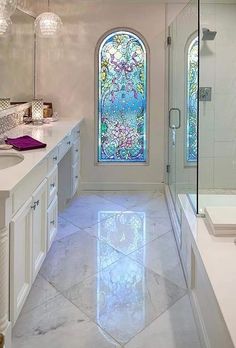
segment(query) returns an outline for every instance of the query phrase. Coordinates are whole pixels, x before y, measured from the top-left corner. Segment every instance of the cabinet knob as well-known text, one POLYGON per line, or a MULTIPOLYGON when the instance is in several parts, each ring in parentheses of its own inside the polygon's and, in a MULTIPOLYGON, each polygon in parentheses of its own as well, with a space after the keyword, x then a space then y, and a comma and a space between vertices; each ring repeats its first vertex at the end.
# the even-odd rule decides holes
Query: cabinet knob
POLYGON ((78 129, 77 134, 80 134, 80 130, 79 131, 78 129))
POLYGON ((78 179, 78 175, 76 175, 75 178, 78 179))
POLYGON ((79 149, 76 149, 75 152, 78 153, 79 151, 79 149))
POLYGON ((31 207, 31 209, 35 210, 36 208, 36 204, 34 203, 31 207))
POLYGON ((55 224, 55 220, 51 220, 53 221, 50 221, 50 224, 54 225, 55 224))
POLYGON ((56 156, 54 156, 53 159, 55 161, 57 161, 58 157, 56 156))
POLYGON ((35 207, 36 206, 39 206, 40 201, 38 200, 34 202, 35 207))
POLYGON ((53 183, 50 185, 53 189, 55 187, 55 183, 53 183))
POLYGON ((69 141, 68 140, 67 145, 70 145, 72 143, 69 141))

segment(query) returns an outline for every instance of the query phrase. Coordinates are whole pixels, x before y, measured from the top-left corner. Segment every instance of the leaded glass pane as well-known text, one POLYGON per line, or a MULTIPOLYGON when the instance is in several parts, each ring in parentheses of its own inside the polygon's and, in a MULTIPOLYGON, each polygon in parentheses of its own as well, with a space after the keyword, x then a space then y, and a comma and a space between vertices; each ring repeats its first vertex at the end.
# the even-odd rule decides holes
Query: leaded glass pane
POLYGON ((98 134, 98 162, 145 162, 147 158, 146 144, 147 92, 147 83, 146 50, 142 41, 135 34, 124 31, 118 31, 111 34, 105 38, 100 47, 99 54, 99 94, 98 107, 99 111, 98 134))
POLYGON ((188 54, 188 90, 187 88, 188 93, 187 104, 188 102, 187 109, 187 161, 192 162, 197 161, 197 125, 198 103, 198 38, 195 38, 192 42, 189 47, 188 54))

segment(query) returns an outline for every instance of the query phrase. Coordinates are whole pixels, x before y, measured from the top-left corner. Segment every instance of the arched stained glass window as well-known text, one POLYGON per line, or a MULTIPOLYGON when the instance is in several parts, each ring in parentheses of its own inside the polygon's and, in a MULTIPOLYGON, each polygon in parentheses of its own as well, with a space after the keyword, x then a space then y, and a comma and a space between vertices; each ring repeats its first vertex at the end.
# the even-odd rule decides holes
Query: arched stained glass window
POLYGON ((198 36, 191 41, 191 42, 188 48, 188 59, 187 82, 187 123, 186 121, 187 129, 187 152, 186 156, 187 162, 195 162, 197 159, 197 126, 198 104, 198 36))
POLYGON ((145 46, 143 42, 138 36, 133 33, 124 30, 114 32, 105 37, 100 46, 98 52, 99 56, 98 101, 98 162, 120 162, 124 163, 137 162, 146 162, 147 158, 147 54, 145 46))

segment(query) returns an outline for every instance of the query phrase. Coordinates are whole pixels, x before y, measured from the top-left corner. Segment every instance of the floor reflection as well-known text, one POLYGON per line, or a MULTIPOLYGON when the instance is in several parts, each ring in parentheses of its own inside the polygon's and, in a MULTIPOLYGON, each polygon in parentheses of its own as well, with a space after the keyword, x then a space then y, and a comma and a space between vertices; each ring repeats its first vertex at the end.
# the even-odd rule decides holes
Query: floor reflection
POLYGON ((118 246, 120 251, 127 255, 140 247, 145 244, 146 238, 146 216, 145 212, 128 212, 130 211, 122 212, 99 212, 99 220, 103 222, 99 224, 98 229, 98 238, 105 241, 109 244, 115 248, 118 246))
POLYGON ((143 328, 145 324, 145 269, 134 263, 128 259, 124 261, 116 264, 110 270, 110 272, 102 272, 97 278, 97 322, 101 327, 106 328, 107 332, 113 332, 126 333, 131 337, 133 336, 143 328))
MULTIPOLYGON (((126 327, 130 338, 143 328, 145 324, 145 269, 138 264, 132 262, 127 258, 121 262, 117 263, 107 272, 101 272, 97 278, 97 322, 109 332, 126 332, 126 327)), ((106 259, 107 255, 105 246, 99 240, 105 240, 111 245, 116 247, 118 243, 120 247, 126 255, 138 248, 140 244, 143 245, 146 237, 146 217, 144 212, 117 212, 115 215, 114 212, 100 212, 99 218, 103 220, 103 224, 99 224, 97 251, 98 262, 102 268, 106 266, 106 259), (100 264, 104 261, 104 265, 100 264)), ((145 259, 145 247, 142 256, 145 259)))

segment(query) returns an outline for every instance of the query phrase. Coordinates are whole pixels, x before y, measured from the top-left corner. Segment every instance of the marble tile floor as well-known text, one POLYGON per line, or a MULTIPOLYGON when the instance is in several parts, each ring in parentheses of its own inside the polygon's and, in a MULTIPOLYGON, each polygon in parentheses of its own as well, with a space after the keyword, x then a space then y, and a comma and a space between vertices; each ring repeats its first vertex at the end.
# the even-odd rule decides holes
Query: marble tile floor
POLYGON ((65 348, 104 348, 108 347, 143 348, 201 348, 175 241, 164 196, 159 192, 87 192, 76 197, 71 204, 60 216, 57 236, 43 265, 13 330, 13 348, 65 348))

